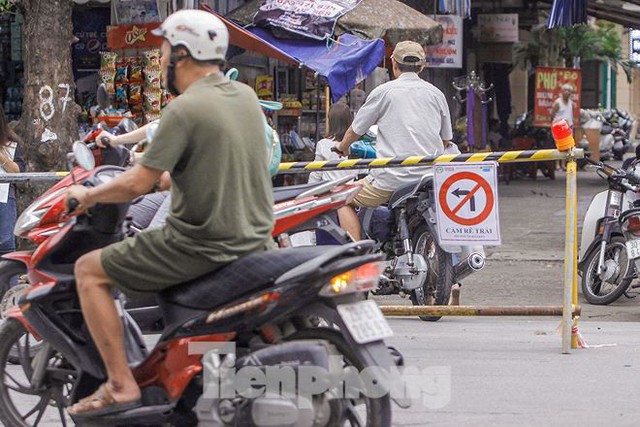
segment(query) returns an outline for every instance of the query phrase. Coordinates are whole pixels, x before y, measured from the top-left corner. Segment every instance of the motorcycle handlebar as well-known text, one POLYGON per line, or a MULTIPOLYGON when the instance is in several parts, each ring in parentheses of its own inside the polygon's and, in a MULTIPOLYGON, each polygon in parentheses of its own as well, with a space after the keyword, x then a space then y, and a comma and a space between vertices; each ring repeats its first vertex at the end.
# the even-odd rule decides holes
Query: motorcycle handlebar
POLYGON ((70 198, 67 202, 67 214, 71 214, 72 213, 77 209, 80 204, 78 200, 75 198, 70 198))

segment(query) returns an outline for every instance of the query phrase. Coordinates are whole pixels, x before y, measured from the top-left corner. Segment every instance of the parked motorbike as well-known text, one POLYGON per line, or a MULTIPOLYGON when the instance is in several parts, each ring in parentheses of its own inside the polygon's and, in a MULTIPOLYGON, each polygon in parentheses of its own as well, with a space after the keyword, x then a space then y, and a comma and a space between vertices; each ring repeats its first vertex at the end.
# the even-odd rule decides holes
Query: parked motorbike
MULTIPOLYGON (((126 310, 121 310, 128 359, 143 393, 140 405, 120 412, 89 418, 77 417, 74 422, 92 425, 126 426, 135 425, 166 425, 187 426, 199 424, 264 426, 275 424, 297 426, 310 425, 327 426, 342 425, 391 426, 390 393, 370 394, 360 382, 349 384, 350 394, 346 396, 330 386, 305 399, 305 395, 257 395, 251 385, 235 384, 230 397, 202 393, 212 379, 227 381, 229 368, 241 369, 250 366, 262 370, 286 367, 296 373, 311 368, 325 372, 333 378, 343 378, 351 372, 373 366, 371 382, 383 387, 391 386, 394 363, 383 340, 392 333, 375 302, 366 300, 363 294, 378 283, 381 256, 373 253, 374 242, 364 241, 337 247, 276 249, 248 255, 215 272, 160 293, 158 298, 166 326, 156 346, 148 351, 140 330, 126 310), (194 354, 194 347, 232 341, 235 351, 194 354), (319 317, 338 327, 330 329, 310 327, 309 316, 319 317)), ((37 425, 48 410, 58 414, 62 425, 67 425, 64 408, 86 396, 107 378, 104 367, 85 325, 79 304, 73 273, 74 262, 83 254, 121 239, 127 203, 97 205, 86 212, 72 212, 66 215, 58 232, 39 247, 30 259, 28 273, 31 284, 0 326, 0 417, 6 426, 37 425), (13 346, 19 347, 20 372, 8 367, 8 357, 13 346), (44 343, 36 354, 30 350, 30 340, 23 339, 29 333, 44 343), (34 403, 30 412, 18 410, 26 404, 34 403), (10 380, 20 382, 16 388, 10 380)), ((121 167, 103 166, 87 172, 84 185, 101 185, 123 172, 121 167)), ((82 151, 83 144, 76 143, 73 151, 82 151)), ((92 155, 84 153, 75 156, 87 160, 92 155)))
MULTIPOLYGON (((604 134, 601 131, 599 143, 600 157, 601 161, 606 161, 611 160, 614 156, 614 151, 615 137, 609 129, 604 129, 608 132, 604 134)), ((586 159, 590 158, 591 154, 589 143, 585 136, 578 142, 577 147, 584 150, 584 159, 578 159, 577 164, 579 168, 582 168, 588 164, 586 159)))
POLYGON ((623 160, 624 155, 628 152, 632 145, 631 141, 629 140, 628 135, 625 131, 618 127, 613 128, 611 135, 614 137, 614 143, 612 149, 614 158, 617 160, 623 160))
POLYGON ((592 200, 586 213, 583 223, 578 266, 581 277, 581 289, 586 300, 591 304, 604 305, 612 303, 625 293, 640 267, 640 242, 637 234, 640 229, 639 202, 637 193, 640 188, 640 169, 633 165, 628 169, 617 169, 601 162, 597 162, 587 159, 586 161, 594 166, 600 176, 608 181, 609 189, 598 193, 592 200))
MULTIPOLYGON (((632 145, 629 136, 635 120, 625 111, 621 109, 608 109, 601 111, 595 111, 581 110, 581 120, 584 122, 591 118, 597 119, 602 122, 602 126, 600 130, 600 139, 599 143, 600 155, 601 160, 607 161, 614 157, 617 160, 623 160, 624 155, 628 152, 632 145)), ((586 158, 590 156, 589 146, 586 138, 582 138, 578 143, 578 147, 584 149, 586 158)), ((583 167, 588 163, 582 159, 578 161, 578 167, 583 167)))

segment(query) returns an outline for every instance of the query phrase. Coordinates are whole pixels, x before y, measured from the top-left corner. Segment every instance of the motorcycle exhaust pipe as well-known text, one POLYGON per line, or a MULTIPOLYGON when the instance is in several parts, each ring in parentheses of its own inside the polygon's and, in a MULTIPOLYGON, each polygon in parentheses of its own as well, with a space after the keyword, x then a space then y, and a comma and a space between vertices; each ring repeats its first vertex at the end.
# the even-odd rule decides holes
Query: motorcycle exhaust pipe
POLYGON ((478 253, 474 252, 465 260, 459 263, 453 267, 454 275, 454 283, 458 282, 465 278, 472 273, 480 270, 484 267, 485 263, 485 257, 478 253))

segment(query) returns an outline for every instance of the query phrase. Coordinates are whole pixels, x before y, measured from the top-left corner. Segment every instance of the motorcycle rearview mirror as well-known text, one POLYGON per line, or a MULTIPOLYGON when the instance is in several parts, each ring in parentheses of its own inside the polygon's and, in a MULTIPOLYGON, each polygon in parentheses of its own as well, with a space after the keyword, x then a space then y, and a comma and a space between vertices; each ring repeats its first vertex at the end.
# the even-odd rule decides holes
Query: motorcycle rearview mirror
POLYGON ((96 95, 98 105, 100 109, 104 111, 108 109, 110 104, 110 99, 109 95, 107 91, 106 85, 102 84, 100 84, 97 90, 97 97, 96 95))
POLYGON ((234 68, 230 68, 225 74, 225 76, 231 80, 237 80, 239 76, 239 72, 238 69, 234 68))
POLYGON ((146 136, 147 144, 151 144, 153 141, 156 132, 158 127, 159 127, 159 120, 156 120, 148 124, 146 131, 146 136))
POLYGON ((92 170, 95 166, 95 159, 91 150, 86 144, 80 141, 74 142, 72 147, 73 153, 75 160, 80 167, 86 170, 92 170))

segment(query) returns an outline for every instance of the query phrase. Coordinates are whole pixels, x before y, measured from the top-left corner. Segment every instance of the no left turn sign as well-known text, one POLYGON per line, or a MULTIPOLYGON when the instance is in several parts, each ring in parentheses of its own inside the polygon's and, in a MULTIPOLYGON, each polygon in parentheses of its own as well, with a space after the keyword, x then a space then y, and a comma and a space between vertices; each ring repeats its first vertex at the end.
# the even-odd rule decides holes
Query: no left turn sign
POLYGON ((495 162, 483 162, 481 163, 470 163, 438 165, 434 169, 434 192, 436 196, 438 232, 440 244, 472 245, 483 244, 500 245, 500 238, 497 191, 497 166, 495 162))

